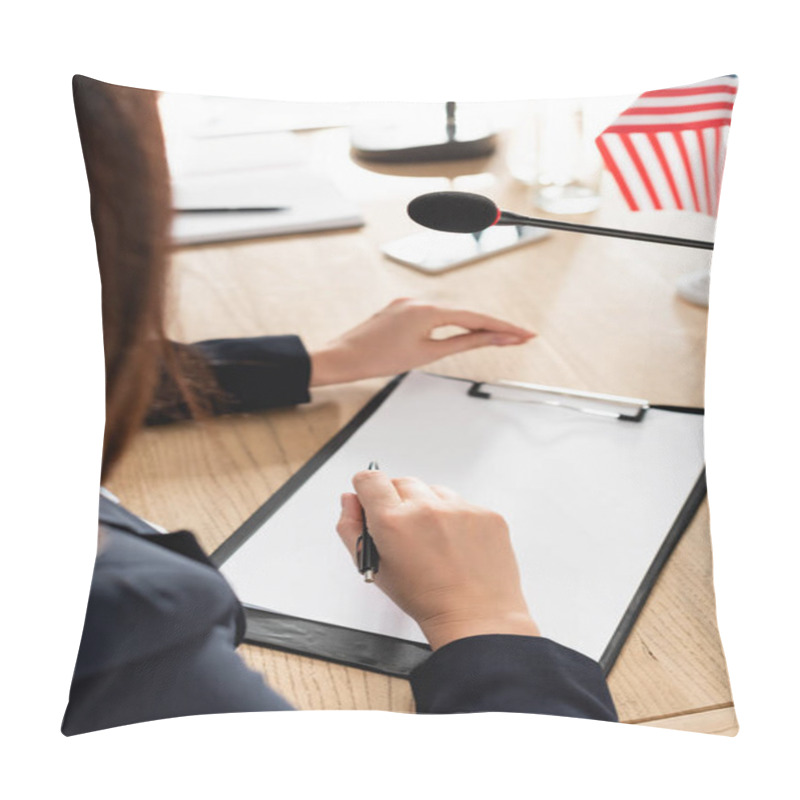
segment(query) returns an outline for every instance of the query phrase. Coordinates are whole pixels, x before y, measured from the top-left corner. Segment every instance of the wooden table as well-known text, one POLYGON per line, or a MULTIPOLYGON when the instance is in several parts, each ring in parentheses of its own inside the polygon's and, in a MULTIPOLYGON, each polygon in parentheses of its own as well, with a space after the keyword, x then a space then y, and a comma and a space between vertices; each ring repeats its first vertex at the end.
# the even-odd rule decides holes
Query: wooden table
MULTIPOLYGON (((438 276, 428 276, 384 258, 380 244, 419 230, 405 215, 405 204, 419 193, 451 189, 488 193, 509 210, 541 216, 531 204, 530 190, 509 176, 502 151, 487 160, 439 165, 369 169, 350 160, 344 128, 303 134, 312 160, 343 181, 364 212, 365 228, 180 249, 174 256, 171 336, 180 341, 297 332, 311 350, 358 323, 397 296, 412 296, 469 307, 534 328, 540 336, 524 347, 483 349, 447 358, 429 367, 443 374, 485 380, 502 378, 645 398, 663 404, 702 406, 707 312, 676 297, 677 278, 708 262, 704 251, 556 232, 544 241, 438 276)), ((384 381, 371 381, 317 390, 307 406, 143 430, 108 484, 131 510, 168 528, 191 528, 208 551, 215 549, 363 406, 384 381)), ((668 562, 608 679, 622 721, 733 735, 737 727, 723 652, 716 627, 708 508, 705 502, 668 562)), ((241 656, 300 709, 380 709, 413 713, 413 699, 407 681, 259 647, 241 646, 241 656)), ((607 186, 601 211, 573 219, 592 224, 655 230, 671 221, 669 213, 631 215, 607 186)), ((671 234, 700 238, 711 236, 683 219, 671 234)))

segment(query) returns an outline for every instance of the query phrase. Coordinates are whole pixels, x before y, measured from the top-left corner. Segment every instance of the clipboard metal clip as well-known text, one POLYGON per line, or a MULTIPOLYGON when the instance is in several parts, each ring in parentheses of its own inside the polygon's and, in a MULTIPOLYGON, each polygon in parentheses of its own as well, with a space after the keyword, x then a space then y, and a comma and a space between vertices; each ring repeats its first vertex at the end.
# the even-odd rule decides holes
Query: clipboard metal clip
POLYGON ((474 382, 468 391, 469 396, 478 398, 514 402, 535 403, 566 408, 583 413, 626 421, 640 422, 650 406, 646 400, 537 385, 511 381, 499 381, 494 383, 474 382))

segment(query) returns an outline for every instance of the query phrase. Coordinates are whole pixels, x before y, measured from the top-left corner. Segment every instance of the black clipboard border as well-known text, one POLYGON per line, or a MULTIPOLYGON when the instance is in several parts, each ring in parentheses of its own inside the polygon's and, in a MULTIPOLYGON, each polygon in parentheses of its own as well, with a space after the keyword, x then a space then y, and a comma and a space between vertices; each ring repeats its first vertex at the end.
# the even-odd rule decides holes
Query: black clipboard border
MULTIPOLYGON (((429 645, 308 619, 286 615, 243 604, 246 621, 245 642, 402 678, 407 678, 413 669, 425 661, 431 653, 429 645)), ((218 568, 274 515, 295 492, 345 444, 350 438, 377 410, 409 373, 403 373, 390 381, 332 438, 211 554, 210 559, 218 568)))
MULTIPOLYGON (((244 604, 246 623, 245 642, 402 678, 408 678, 413 670, 427 659, 431 651, 430 646, 411 641, 277 613, 244 604)), ((295 492, 347 442, 351 437, 379 408, 409 373, 403 373, 390 381, 332 438, 211 554, 211 562, 219 567, 273 516, 295 492)), ((658 577, 705 497, 707 492, 704 468, 664 540, 599 661, 605 675, 609 674, 650 594, 658 577)), ((679 413, 704 414, 704 409, 677 406, 653 405, 649 408, 679 413)), ((438 376, 473 384, 473 380, 438 376)))
MULTIPOLYGON (((632 599, 621 620, 599 660, 604 675, 608 676, 616 661, 663 568, 695 515, 707 493, 706 472, 704 468, 681 509, 632 599)), ((682 413, 697 413, 696 411, 672 407, 666 410, 682 413)))

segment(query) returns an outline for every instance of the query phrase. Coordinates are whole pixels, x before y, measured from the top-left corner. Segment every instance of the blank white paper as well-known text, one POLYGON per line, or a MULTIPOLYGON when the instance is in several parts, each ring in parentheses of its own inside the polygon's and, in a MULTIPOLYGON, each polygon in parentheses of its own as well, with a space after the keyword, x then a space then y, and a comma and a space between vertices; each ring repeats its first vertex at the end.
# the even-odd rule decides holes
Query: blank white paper
POLYGON ((413 476, 452 488, 469 501, 501 512, 508 522, 529 608, 543 635, 599 660, 703 469, 703 416, 650 409, 639 424, 592 416, 569 409, 468 397, 469 383, 416 372, 407 376, 373 415, 348 440, 221 568, 243 603, 279 613, 424 643, 420 628, 373 585, 364 583, 335 531, 342 492, 352 491, 351 476, 374 460, 392 477, 413 476))

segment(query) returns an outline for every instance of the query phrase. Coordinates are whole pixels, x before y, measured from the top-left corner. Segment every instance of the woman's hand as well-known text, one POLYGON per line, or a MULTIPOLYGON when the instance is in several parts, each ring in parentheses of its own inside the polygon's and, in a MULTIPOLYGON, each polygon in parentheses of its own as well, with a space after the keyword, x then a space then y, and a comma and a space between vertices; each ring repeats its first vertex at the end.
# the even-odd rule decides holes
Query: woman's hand
POLYGON ((462 351, 489 345, 501 346, 522 344, 534 337, 535 333, 519 326, 485 315, 466 310, 449 308, 403 298, 395 301, 360 325, 344 334, 326 347, 311 354, 311 387, 370 378, 395 375, 462 351), (435 339, 430 336, 435 329, 452 325, 466 329, 465 333, 442 339, 435 339))
POLYGON ((494 512, 469 504, 453 491, 440 486, 430 486, 415 478, 392 479, 378 470, 358 472, 352 480, 357 494, 344 494, 337 531, 354 559, 357 539, 362 534, 362 506, 366 516, 369 530, 381 558, 375 582, 396 604, 417 621, 434 650, 456 639, 483 634, 539 635, 539 631, 529 612, 521 590, 517 565, 505 520, 494 512))

